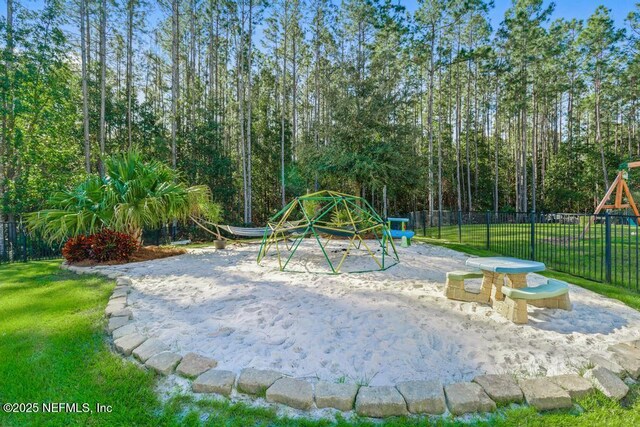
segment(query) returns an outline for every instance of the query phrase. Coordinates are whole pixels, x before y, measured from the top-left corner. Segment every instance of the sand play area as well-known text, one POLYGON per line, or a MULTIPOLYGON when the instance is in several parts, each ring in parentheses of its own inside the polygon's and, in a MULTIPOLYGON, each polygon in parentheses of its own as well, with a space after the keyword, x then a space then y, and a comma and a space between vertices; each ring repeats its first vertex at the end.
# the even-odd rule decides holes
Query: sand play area
MULTIPOLYGON (((447 300, 443 295, 446 271, 465 269, 466 255, 445 248, 415 243, 409 248, 398 248, 401 263, 385 271, 335 275, 304 272, 279 272, 272 252, 262 265, 255 263, 259 245, 230 245, 226 250, 192 249, 188 254, 159 260, 100 268, 106 272, 122 271, 134 280, 129 302, 138 331, 166 342, 177 353, 195 352, 217 359, 218 368, 237 372, 246 367, 276 370, 296 377, 377 385, 391 385, 404 380, 439 379, 445 383, 471 379, 481 373, 514 373, 525 376, 577 372, 587 364, 588 355, 602 353, 612 344, 640 338, 640 314, 620 303, 572 285, 570 291, 573 311, 529 308, 529 325, 515 325, 498 314, 488 305, 447 300)), ((326 271, 326 263, 316 243, 307 238, 299 248, 292 268, 299 270, 326 271)), ((371 257, 355 253, 345 261, 346 270, 361 270, 370 267, 371 257)), ((330 253, 339 257, 343 242, 334 242, 330 253)), ((543 276, 529 275, 530 284, 543 283, 543 276)), ((479 288, 480 279, 468 283, 479 288)))

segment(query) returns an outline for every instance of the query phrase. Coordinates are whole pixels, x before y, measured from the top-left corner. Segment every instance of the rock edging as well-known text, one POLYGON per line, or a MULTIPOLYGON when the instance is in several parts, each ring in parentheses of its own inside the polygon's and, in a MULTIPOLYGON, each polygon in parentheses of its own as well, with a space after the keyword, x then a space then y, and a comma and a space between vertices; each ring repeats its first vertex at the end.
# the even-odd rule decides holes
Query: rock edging
POLYGON ((609 346, 610 359, 595 355, 590 358, 594 367, 581 376, 573 374, 517 380, 510 374, 479 375, 472 381, 444 385, 438 381, 411 381, 399 383, 395 386, 373 387, 320 381, 315 384, 303 379, 295 379, 276 371, 245 368, 240 374, 216 368, 217 363, 214 359, 193 353, 182 355, 168 351, 169 346, 155 338, 149 338, 137 332, 133 320, 133 313, 128 307, 128 296, 133 285, 131 278, 117 273, 106 273, 97 269, 71 266, 62 263, 61 268, 80 274, 100 274, 116 280, 116 286, 104 312, 108 320, 106 330, 112 336, 115 349, 125 356, 133 356, 138 363, 162 375, 179 375, 192 381, 191 385, 193 393, 213 393, 227 397, 237 393, 258 397, 265 397, 268 402, 281 404, 301 410, 331 408, 341 411, 354 411, 360 416, 380 418, 413 414, 442 415, 448 412, 457 416, 466 414, 491 412, 501 405, 525 402, 539 410, 570 408, 574 402, 597 389, 610 399, 621 400, 630 390, 624 379, 636 380, 640 374, 640 340, 609 346))

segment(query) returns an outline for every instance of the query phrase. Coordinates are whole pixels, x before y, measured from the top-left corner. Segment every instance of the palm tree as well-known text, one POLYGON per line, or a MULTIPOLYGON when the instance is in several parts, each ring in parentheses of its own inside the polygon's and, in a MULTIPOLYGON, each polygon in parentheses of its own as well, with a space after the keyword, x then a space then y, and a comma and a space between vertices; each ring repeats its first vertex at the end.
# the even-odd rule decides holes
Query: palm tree
POLYGON ((184 221, 190 217, 203 216, 215 222, 219 220, 220 207, 212 202, 209 188, 201 185, 189 187, 182 182, 179 175, 176 171, 157 161, 144 162, 139 154, 133 151, 109 158, 105 163, 105 177, 91 176, 73 189, 56 193, 49 199, 48 208, 28 215, 27 220, 31 230, 40 232, 48 241, 60 241, 66 238, 82 234, 92 234, 103 228, 107 228, 130 234, 140 242, 143 228, 157 228, 173 220, 184 221))

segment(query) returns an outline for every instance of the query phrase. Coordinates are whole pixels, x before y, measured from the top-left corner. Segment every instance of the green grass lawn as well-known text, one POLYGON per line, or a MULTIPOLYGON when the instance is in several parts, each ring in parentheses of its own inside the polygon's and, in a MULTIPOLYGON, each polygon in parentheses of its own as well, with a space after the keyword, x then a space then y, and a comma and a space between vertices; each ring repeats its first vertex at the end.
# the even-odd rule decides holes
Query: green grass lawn
MULTIPOLYGON (((192 397, 178 395, 166 402, 160 402, 154 390, 158 378, 110 351, 108 339, 103 331, 105 322, 103 311, 115 283, 97 277, 77 275, 58 269, 59 260, 0 266, 0 403, 37 403, 41 409, 43 403, 61 402, 87 404, 93 412, 81 413, 7 413, 0 408, 0 426, 74 426, 78 425, 101 426, 200 426, 303 426, 314 427, 334 425, 343 426, 419 426, 432 425, 451 426, 464 424, 450 419, 398 418, 379 423, 360 419, 328 421, 281 418, 271 409, 250 408, 245 405, 213 400, 195 401, 192 397), (111 412, 96 413, 96 404, 112 406, 111 412)), ((487 419, 472 420, 465 425, 490 426, 621 426, 640 425, 640 387, 634 386, 629 396, 621 403, 614 403, 597 394, 580 402, 585 411, 563 411, 541 414, 530 408, 504 408, 487 419)), ((640 297, 614 293, 598 284, 586 284, 594 290, 619 298, 635 308, 640 308, 640 297)))
MULTIPOLYGON (((605 281, 605 227, 601 224, 593 224, 585 231, 585 224, 567 224, 548 223, 535 225, 535 252, 536 260, 544 262, 548 267, 574 275, 598 281, 605 281)), ((612 263, 611 282, 636 291, 640 291, 640 235, 637 228, 622 224, 611 224, 611 259, 612 263)), ((489 225, 489 249, 495 253, 522 258, 529 258, 531 253, 531 227, 529 223, 502 223, 489 225)), ((487 226, 483 224, 468 224, 462 226, 460 232, 457 225, 441 227, 439 239, 437 227, 427 228, 426 236, 436 243, 461 243, 471 247, 486 249, 487 235, 487 226)), ((417 235, 422 236, 424 231, 418 228, 417 235)))

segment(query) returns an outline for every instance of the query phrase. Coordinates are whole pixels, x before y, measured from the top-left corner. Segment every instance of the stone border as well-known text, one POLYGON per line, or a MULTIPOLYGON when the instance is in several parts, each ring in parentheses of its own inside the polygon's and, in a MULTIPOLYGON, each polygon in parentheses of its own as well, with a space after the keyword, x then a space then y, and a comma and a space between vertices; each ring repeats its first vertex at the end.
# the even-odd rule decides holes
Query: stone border
POLYGON ((128 305, 128 295, 133 284, 130 278, 119 272, 107 273, 93 268, 70 266, 63 262, 61 268, 79 274, 99 274, 116 280, 116 286, 105 310, 107 321, 106 331, 112 336, 114 348, 125 356, 131 356, 147 368, 165 376, 175 374, 190 380, 193 393, 213 393, 227 397, 236 393, 265 398, 267 402, 281 404, 303 411, 314 409, 332 408, 339 411, 354 411, 360 416, 378 418, 413 414, 428 415, 442 415, 449 413, 455 416, 493 412, 500 406, 525 403, 541 411, 572 408, 575 401, 598 389, 607 397, 619 401, 629 393, 628 383, 634 383, 640 376, 640 340, 613 345, 608 348, 610 358, 594 355, 589 358, 593 368, 586 371, 583 376, 571 374, 517 380, 510 374, 477 375, 472 381, 444 385, 439 381, 406 381, 393 386, 358 386, 354 384, 332 383, 321 381, 314 384, 306 380, 293 378, 276 371, 244 368, 239 375, 231 371, 216 369, 217 360, 190 352, 182 355, 168 351, 169 346, 156 338, 148 338, 137 332, 133 322, 133 314, 128 305))

